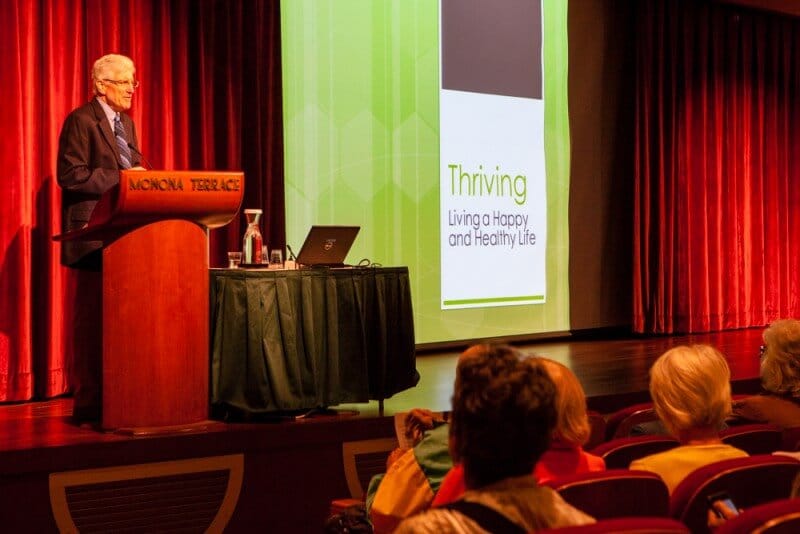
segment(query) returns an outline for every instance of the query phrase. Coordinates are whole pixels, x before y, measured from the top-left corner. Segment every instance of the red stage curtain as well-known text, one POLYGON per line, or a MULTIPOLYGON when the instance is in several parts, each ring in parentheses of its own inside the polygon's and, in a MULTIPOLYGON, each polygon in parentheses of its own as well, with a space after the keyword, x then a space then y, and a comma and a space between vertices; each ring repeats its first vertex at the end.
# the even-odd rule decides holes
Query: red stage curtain
MULTIPOLYGON (((134 59, 140 84, 132 110, 143 153, 155 169, 236 169, 245 171, 245 206, 263 208, 266 241, 277 246, 285 243, 280 60, 280 29, 279 2, 207 0, 5 0, 0 3, 0 109, 0 189, 0 401, 16 401, 55 396, 67 391, 71 321, 68 304, 72 281, 70 271, 59 266, 59 247, 50 237, 60 231, 60 192, 55 179, 57 141, 63 119, 70 111, 90 98, 89 72, 94 59, 108 52, 122 53, 134 59)), ((212 232, 212 265, 223 265, 226 250, 239 249, 242 223, 239 219, 226 228, 212 232)))
POLYGON ((688 1, 663 0, 638 3, 636 54, 637 66, 635 116, 634 330, 638 332, 700 332, 763 325, 779 317, 800 316, 800 82, 800 19, 740 8, 688 1))

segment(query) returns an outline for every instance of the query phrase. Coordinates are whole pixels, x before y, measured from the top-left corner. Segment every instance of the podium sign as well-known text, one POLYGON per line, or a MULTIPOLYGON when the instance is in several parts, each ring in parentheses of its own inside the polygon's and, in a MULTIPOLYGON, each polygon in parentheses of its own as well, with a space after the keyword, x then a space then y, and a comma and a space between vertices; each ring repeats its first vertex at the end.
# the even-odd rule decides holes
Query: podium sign
POLYGON ((209 400, 208 251, 206 229, 222 226, 231 221, 240 208, 244 186, 242 172, 192 171, 122 171, 119 185, 105 194, 97 204, 87 227, 55 237, 56 240, 98 240, 103 242, 103 392, 102 427, 109 429, 185 426, 208 419, 209 400))

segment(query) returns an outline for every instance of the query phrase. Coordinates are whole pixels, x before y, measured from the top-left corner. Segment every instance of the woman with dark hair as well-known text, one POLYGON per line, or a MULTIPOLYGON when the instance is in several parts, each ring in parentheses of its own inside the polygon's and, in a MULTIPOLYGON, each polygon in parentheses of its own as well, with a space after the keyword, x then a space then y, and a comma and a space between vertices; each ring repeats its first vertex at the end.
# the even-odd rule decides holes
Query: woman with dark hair
MULTIPOLYGON (((530 364, 542 366, 556 386, 555 402, 557 418, 550 445, 536 464, 533 471, 533 476, 540 484, 565 475, 605 470, 605 462, 601 457, 585 452, 582 447, 589 440, 591 429, 588 417, 585 393, 575 374, 562 364, 550 359, 532 356, 524 360, 530 364)), ((465 487, 463 466, 457 464, 444 478, 432 504, 435 507, 444 505, 457 499, 465 492, 465 487)))
POLYGON ((449 436, 449 447, 453 461, 462 463, 467 491, 460 499, 441 508, 432 509, 403 521, 395 532, 402 533, 437 533, 510 531, 531 532, 541 529, 590 523, 593 519, 568 504, 551 488, 539 486, 530 474, 535 464, 547 449, 556 423, 555 386, 541 363, 524 362, 516 350, 507 346, 479 345, 468 350, 459 361, 454 388, 449 436))

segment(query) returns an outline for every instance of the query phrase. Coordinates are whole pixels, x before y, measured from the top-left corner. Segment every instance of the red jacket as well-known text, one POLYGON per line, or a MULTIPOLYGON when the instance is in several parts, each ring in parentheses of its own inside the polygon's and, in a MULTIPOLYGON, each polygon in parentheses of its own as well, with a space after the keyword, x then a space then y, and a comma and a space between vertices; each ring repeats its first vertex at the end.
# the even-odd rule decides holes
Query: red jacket
MULTIPOLYGON (((602 458, 586 452, 580 447, 569 446, 555 441, 549 450, 544 453, 535 467, 532 475, 540 484, 562 476, 577 473, 600 471, 605 470, 605 463, 602 458)), ((454 501, 460 498, 466 490, 463 466, 460 464, 453 467, 444 478, 432 504, 434 508, 454 501)))

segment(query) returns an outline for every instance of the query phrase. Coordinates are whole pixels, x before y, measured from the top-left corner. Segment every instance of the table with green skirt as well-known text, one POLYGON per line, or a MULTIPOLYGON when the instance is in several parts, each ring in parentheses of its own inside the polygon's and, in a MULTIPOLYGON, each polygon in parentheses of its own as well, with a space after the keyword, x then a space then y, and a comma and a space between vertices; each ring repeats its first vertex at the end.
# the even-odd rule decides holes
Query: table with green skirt
POLYGON ((330 407, 343 403, 357 403, 384 399, 416 385, 419 377, 415 367, 415 345, 412 306, 408 269, 404 267, 371 268, 279 270, 211 269, 210 274, 211 401, 215 410, 259 414, 330 407))

